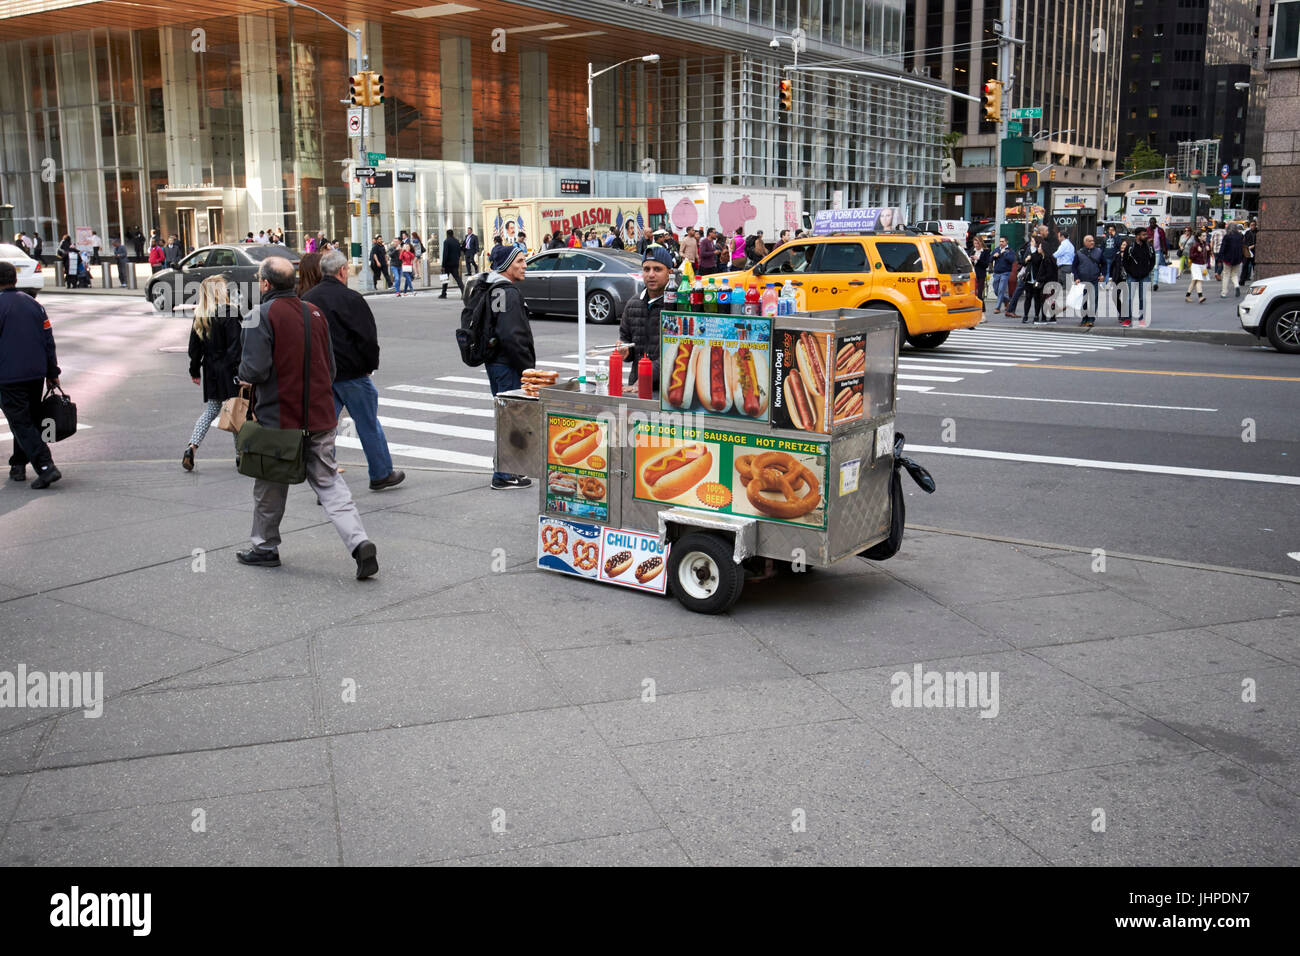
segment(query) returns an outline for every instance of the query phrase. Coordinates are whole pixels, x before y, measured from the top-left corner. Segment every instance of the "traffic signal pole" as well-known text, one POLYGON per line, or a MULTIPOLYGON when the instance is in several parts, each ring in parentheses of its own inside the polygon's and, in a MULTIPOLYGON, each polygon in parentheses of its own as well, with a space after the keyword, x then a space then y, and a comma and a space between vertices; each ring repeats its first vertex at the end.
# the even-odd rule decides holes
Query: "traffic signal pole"
MULTIPOLYGON (((368 201, 365 191, 353 175, 353 182, 358 184, 361 196, 360 209, 360 240, 359 244, 360 272, 360 280, 363 288, 368 291, 373 291, 375 287, 374 275, 369 266, 367 240, 370 231, 368 201)), ((365 166, 367 161, 367 145, 366 134, 370 124, 370 107, 364 106, 362 110, 362 125, 361 134, 358 138, 358 166, 365 166)), ((362 37, 362 28, 358 27, 354 34, 357 71, 361 72, 366 68, 362 37)))
POLYGON ((1012 0, 1001 0, 1001 31, 998 38, 998 79, 1001 85, 1001 114, 997 127, 995 150, 997 155, 996 159, 995 238, 1001 235, 1005 220, 1006 200, 1006 169, 1003 165, 1002 145, 1007 136, 1012 84, 1011 58, 1012 52, 1012 0))

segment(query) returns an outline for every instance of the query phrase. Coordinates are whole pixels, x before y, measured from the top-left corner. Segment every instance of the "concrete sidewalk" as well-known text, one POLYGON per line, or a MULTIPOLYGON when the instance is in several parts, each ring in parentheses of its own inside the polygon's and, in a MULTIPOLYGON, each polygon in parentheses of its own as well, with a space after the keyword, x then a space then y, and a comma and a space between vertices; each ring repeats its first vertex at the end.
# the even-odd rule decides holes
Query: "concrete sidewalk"
MULTIPOLYGON (((876 565, 852 558, 835 567, 751 584, 731 615, 701 618, 668 600, 535 570, 535 493, 493 494, 480 474, 410 469, 404 486, 378 495, 365 490, 365 467, 347 468, 382 569, 372 582, 353 581, 354 567, 304 485, 290 492, 280 570, 242 568, 233 558, 250 524, 251 486, 226 460, 203 457, 192 475, 169 463, 79 464, 62 454, 63 482, 44 494, 10 482, 0 492, 0 628, 6 636, 2 671, 102 671, 106 698, 98 719, 74 710, 0 708, 0 864, 449 864, 1293 864, 1300 854, 1300 645, 1300 579, 1219 571, 1110 555, 1101 571, 1087 541, 1075 550, 913 529, 896 559, 876 565), (915 670, 973 673, 998 696, 981 708, 896 706, 915 670)), ((914 494, 908 513, 924 521, 925 498, 914 494)))

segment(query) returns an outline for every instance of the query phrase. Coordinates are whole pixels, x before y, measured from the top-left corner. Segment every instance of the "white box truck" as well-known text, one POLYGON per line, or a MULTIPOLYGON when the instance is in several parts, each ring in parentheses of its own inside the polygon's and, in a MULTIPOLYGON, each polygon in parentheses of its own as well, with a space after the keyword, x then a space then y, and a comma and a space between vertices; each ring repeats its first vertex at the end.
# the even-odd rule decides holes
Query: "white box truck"
POLYGON ((518 232, 525 232, 525 244, 530 254, 540 251, 543 236, 559 231, 567 240, 575 228, 585 235, 590 230, 603 242, 611 228, 616 229, 624 248, 635 249, 642 228, 667 228, 663 200, 658 197, 617 198, 568 196, 557 198, 488 199, 482 203, 484 253, 490 249, 492 237, 498 233, 507 244, 513 243, 518 232))
POLYGON ((801 191, 793 189, 716 185, 703 183, 660 187, 672 231, 680 236, 689 227, 716 227, 726 236, 733 236, 739 226, 747 237, 762 229, 766 241, 770 244, 784 229, 808 228, 805 220, 801 191))

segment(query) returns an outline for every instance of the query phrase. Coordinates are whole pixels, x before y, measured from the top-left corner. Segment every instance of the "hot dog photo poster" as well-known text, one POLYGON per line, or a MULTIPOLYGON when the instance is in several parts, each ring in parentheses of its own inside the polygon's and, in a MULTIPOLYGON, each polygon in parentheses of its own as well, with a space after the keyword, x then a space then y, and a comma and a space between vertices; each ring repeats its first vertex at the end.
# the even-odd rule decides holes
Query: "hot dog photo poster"
POLYGON ((550 415, 548 419, 547 440, 547 509, 599 521, 607 521, 609 516, 608 441, 608 422, 600 420, 567 416, 550 415))
POLYGON ((770 402, 770 354, 771 320, 762 317, 688 313, 664 313, 662 317, 660 402, 664 412, 691 411, 736 418, 768 421, 770 402))
POLYGON ((658 504, 677 505, 824 529, 826 522, 825 494, 829 446, 825 443, 784 439, 762 434, 738 433, 659 422, 639 421, 634 424, 634 498, 658 504))
POLYGON ((838 424, 859 419, 864 416, 867 399, 865 388, 866 378, 866 336, 864 332, 838 337, 835 341, 835 350, 833 372, 835 382, 832 409, 832 424, 838 424))
POLYGON ((666 594, 667 577, 665 573, 668 550, 654 534, 595 525, 539 515, 538 536, 538 567, 658 594, 666 594))
POLYGON ((834 381, 831 372, 831 334, 778 329, 773 339, 773 372, 771 421, 773 426, 826 434, 829 430, 828 412, 834 408, 834 381))

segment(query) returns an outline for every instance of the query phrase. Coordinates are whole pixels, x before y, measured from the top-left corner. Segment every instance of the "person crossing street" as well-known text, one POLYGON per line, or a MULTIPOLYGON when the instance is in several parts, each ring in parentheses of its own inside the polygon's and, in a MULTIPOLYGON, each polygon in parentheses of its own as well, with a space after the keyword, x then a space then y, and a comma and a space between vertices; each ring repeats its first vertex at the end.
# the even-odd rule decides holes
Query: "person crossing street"
POLYGON ((464 285, 461 279, 459 268, 462 255, 464 255, 463 248, 455 237, 454 230, 449 228, 446 233, 442 248, 441 266, 444 276, 440 298, 447 298, 448 285, 450 280, 454 280, 464 297, 464 285))
POLYGON ((17 270, 11 263, 0 261, 0 407, 13 438, 13 451, 8 461, 12 481, 25 481, 27 463, 33 464, 36 475, 29 487, 42 490, 62 478, 62 474, 53 462, 51 453, 38 424, 42 401, 42 386, 58 387, 60 374, 51 324, 44 308, 31 296, 17 290, 17 270))

